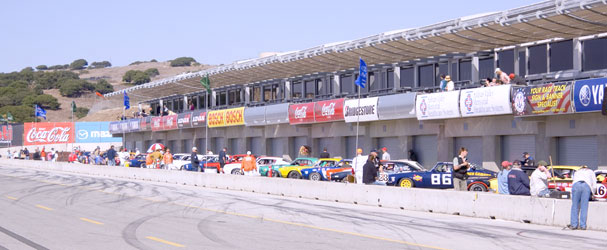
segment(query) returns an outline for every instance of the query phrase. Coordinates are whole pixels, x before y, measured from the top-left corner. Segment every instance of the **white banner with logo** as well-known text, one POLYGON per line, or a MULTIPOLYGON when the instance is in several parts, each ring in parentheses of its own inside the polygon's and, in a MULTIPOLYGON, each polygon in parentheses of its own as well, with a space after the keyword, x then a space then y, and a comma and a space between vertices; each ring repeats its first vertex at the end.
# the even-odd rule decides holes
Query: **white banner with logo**
POLYGON ((459 104, 462 117, 483 116, 491 115, 510 114, 512 113, 512 109, 510 99, 511 85, 504 85, 500 86, 488 87, 461 90, 459 104))
POLYGON ((371 98, 366 98, 358 100, 359 99, 350 99, 345 101, 344 108, 343 110, 344 114, 345 122, 349 123, 358 121, 362 122, 369 121, 374 121, 379 119, 377 106, 378 104, 378 97, 373 97, 371 98))
POLYGON ((459 100, 460 90, 454 91, 437 93, 429 94, 417 95, 416 100, 416 115, 419 121, 420 120, 443 119, 448 118, 456 118, 460 117, 459 100))

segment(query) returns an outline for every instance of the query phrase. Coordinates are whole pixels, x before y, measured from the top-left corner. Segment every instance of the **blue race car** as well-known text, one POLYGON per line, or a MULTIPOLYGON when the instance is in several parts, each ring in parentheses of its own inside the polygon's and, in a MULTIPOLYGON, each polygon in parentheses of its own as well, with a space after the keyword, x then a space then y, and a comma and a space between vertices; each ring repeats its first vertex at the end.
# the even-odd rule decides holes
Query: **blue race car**
POLYGON ((140 154, 136 156, 135 155, 134 159, 130 160, 129 161, 128 167, 136 167, 140 168, 141 167, 145 167, 146 157, 146 155, 144 154, 140 154))
POLYGON ((316 165, 310 168, 306 168, 301 170, 302 175, 302 179, 307 179, 315 181, 328 181, 327 174, 327 170, 336 169, 346 167, 350 167, 352 160, 350 159, 343 159, 338 162, 334 161, 323 160, 321 159, 316 165))
MULTIPOLYGON (((453 178, 452 174, 453 162, 439 162, 430 170, 418 171, 402 173, 399 173, 388 175, 387 185, 404 187, 407 188, 418 187, 425 188, 446 189, 453 188, 453 178)), ((468 177, 467 182, 469 191, 487 191, 490 187, 490 181, 496 177, 497 173, 489 170, 483 169, 482 167, 473 165, 471 169, 468 170, 468 177)))
MULTIPOLYGON (((217 157, 208 157, 208 161, 207 161, 207 157, 203 156, 199 163, 200 166, 204 166, 207 162, 209 163, 219 162, 217 157)), ((199 170, 199 168, 193 168, 191 163, 186 163, 188 164, 184 164, 179 170, 192 171, 198 172, 199 170)))

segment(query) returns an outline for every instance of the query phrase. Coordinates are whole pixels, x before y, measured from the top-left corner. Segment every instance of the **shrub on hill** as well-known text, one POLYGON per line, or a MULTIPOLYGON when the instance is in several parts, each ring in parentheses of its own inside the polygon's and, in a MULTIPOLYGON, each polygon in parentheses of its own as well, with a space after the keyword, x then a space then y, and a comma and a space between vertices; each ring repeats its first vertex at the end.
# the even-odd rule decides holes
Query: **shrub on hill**
POLYGON ((36 70, 41 71, 46 70, 49 68, 45 65, 38 65, 37 67, 36 65, 36 70))
POLYGON ((159 72, 157 68, 150 68, 146 70, 145 69, 145 73, 150 77, 154 77, 159 75, 159 72))
POLYGON ((109 93, 114 91, 114 89, 112 85, 108 83, 105 79, 100 80, 94 84, 94 91, 104 94, 109 93))
POLYGON ((88 64, 88 62, 84 59, 78 59, 74 61, 69 65, 69 68, 73 70, 77 70, 84 69, 88 64))
POLYGON ((170 65, 171 67, 175 67, 190 66, 194 62, 196 62, 194 58, 190 57, 180 57, 173 60, 171 60, 170 65))
POLYGON ((110 67, 112 66, 110 62, 108 61, 102 61, 100 62, 93 62, 89 67, 90 69, 105 68, 110 67))

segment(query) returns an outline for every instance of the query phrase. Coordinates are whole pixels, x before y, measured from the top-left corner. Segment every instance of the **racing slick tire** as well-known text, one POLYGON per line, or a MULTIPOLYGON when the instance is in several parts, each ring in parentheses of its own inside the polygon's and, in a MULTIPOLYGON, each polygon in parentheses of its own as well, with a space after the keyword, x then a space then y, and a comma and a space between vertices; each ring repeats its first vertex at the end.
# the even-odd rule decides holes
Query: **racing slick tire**
POLYGON ((279 171, 275 170, 272 170, 272 177, 282 177, 279 171))
POLYGON ((316 172, 312 173, 309 176, 309 180, 316 181, 320 181, 322 178, 321 174, 316 172))
POLYGON ((487 191, 487 187, 483 184, 478 182, 476 183, 471 184, 469 188, 468 187, 468 191, 482 192, 486 192, 487 191))
POLYGON ((301 174, 299 172, 295 171, 292 171, 288 173, 287 178, 297 179, 301 179, 301 174))
POLYGON ((241 173, 240 169, 233 169, 231 172, 232 175, 242 175, 242 171, 241 173))
POLYGON ((404 178, 400 180, 399 180, 398 184, 400 187, 407 188, 411 188, 415 186, 415 185, 412 179, 408 178, 404 178))

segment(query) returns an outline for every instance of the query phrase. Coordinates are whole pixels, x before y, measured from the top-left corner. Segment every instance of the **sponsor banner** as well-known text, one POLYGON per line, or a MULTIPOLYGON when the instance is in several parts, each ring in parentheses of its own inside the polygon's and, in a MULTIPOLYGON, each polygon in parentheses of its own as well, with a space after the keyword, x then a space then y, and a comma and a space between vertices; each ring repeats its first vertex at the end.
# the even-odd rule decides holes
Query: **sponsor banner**
POLYGON ((399 94, 382 96, 378 98, 377 105, 378 112, 380 121, 381 120, 406 119, 411 118, 416 118, 415 106, 415 102, 417 93, 413 92, 399 94))
POLYGON ((314 103, 312 102, 313 103, 293 104, 289 105, 289 123, 291 124, 295 124, 314 123, 314 103))
POLYGON ((178 115, 170 115, 168 116, 163 116, 163 129, 166 130, 170 130, 177 129, 178 125, 177 124, 178 115))
POLYGON ((138 119, 131 119, 127 121, 128 123, 128 130, 131 132, 136 132, 140 130, 140 120, 138 119))
POLYGON ((179 114, 177 120, 177 124, 178 128, 188 128, 192 127, 192 112, 186 112, 188 113, 183 113, 179 114))
POLYGON ((289 104, 287 103, 281 103, 283 104, 278 104, 265 106, 265 122, 267 125, 289 123, 289 104))
POLYGON ((199 112, 193 112, 192 114, 191 123, 193 127, 201 127, 206 126, 206 112, 202 111, 197 111, 199 112))
POLYGON ((163 117, 152 117, 151 120, 151 130, 154 131, 158 131, 163 130, 163 117))
POLYGON ((225 120, 225 110, 216 110, 214 111, 210 111, 208 114, 208 118, 207 123, 208 121, 208 127, 212 128, 215 127, 224 127, 226 123, 225 120))
POLYGON ((149 117, 144 117, 140 119, 140 128, 139 126, 140 131, 150 131, 151 129, 151 121, 152 117, 147 116, 149 117))
POLYGON ((342 99, 337 99, 324 101, 320 101, 316 102, 314 107, 315 121, 318 122, 323 122, 340 121, 344 120, 344 98, 340 98, 342 99))
POLYGON ((358 121, 362 122, 369 121, 374 121, 379 119, 378 112, 378 97, 373 97, 371 98, 365 98, 360 100, 356 99, 345 100, 343 111, 345 122, 349 123, 358 121))
POLYGON ((24 145, 28 146, 33 145, 55 144, 68 143, 74 143, 74 124, 70 122, 63 122, 57 123, 44 122, 40 123, 24 123, 24 145))
POLYGON ((543 85, 531 86, 517 88, 513 91, 512 102, 514 114, 516 116, 523 116, 546 115, 572 113, 571 96, 573 84, 569 81, 564 83, 552 83, 543 85))
POLYGON ((13 129, 12 125, 0 125, 0 144, 11 144, 13 140, 13 129))
POLYGON ((511 114, 512 112, 510 98, 511 85, 501 85, 492 87, 478 88, 461 90, 459 104, 462 117, 482 116, 506 114, 511 114))
POLYGON ((265 112, 266 114, 266 109, 265 105, 260 107, 247 107, 244 112, 244 121, 246 126, 261 126, 266 125, 265 112))
POLYGON ((240 107, 238 108, 226 109, 225 112, 225 125, 227 126, 231 126, 244 125, 244 112, 245 108, 244 107, 240 107))
POLYGON ((121 133, 123 132, 120 129, 120 123, 119 121, 109 122, 109 129, 110 133, 114 134, 121 133))
POLYGON ((126 133, 130 132, 129 129, 129 125, 128 121, 120 121, 120 126, 119 124, 121 132, 126 133))
POLYGON ((110 125, 110 122, 75 122, 75 143, 96 143, 117 142, 121 142, 123 138, 119 137, 112 137, 112 133, 108 129, 110 125))
POLYGON ((607 78, 601 78, 597 79, 580 80, 575 82, 573 96, 575 112, 586 112, 601 111, 602 106, 602 102, 605 94, 604 92, 604 88, 607 87, 607 78))
POLYGON ((456 118, 460 117, 459 102, 459 97, 460 91, 448 91, 450 92, 445 92, 429 94, 417 95, 416 100, 416 115, 419 120, 442 119, 449 118, 456 118))

